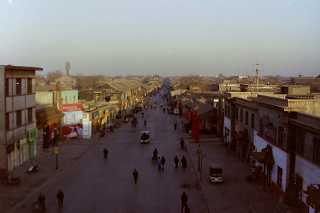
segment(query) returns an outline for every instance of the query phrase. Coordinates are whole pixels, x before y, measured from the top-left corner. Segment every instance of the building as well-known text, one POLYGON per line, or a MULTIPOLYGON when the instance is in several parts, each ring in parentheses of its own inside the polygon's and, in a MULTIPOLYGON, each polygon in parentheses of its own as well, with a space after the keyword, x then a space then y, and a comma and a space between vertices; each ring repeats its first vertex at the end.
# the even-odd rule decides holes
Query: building
POLYGON ((235 140, 237 149, 237 155, 243 162, 248 162, 257 169, 258 176, 264 188, 267 187, 271 188, 274 193, 283 198, 286 202, 294 204, 301 203, 302 208, 306 209, 308 203, 311 212, 315 212, 311 208, 316 209, 315 204, 319 195, 314 195, 314 191, 310 192, 313 188, 318 189, 320 168, 319 160, 320 158, 320 138, 319 131, 320 121, 319 117, 320 113, 319 108, 320 100, 317 96, 303 95, 298 92, 297 93, 301 95, 267 94, 264 95, 248 93, 225 93, 224 126, 224 136, 227 142, 235 140), (315 196, 311 198, 306 196, 309 193, 315 196))
POLYGON ((13 170, 17 167, 36 155, 36 151, 34 142, 37 138, 36 120, 35 113, 36 109, 35 92, 35 87, 36 71, 42 71, 44 68, 34 67, 28 67, 5 65, 1 65, 0 68, 0 87, 2 88, 0 91, 0 116, 5 119, 5 125, 0 125, 0 173, 1 179, 6 177, 9 171, 13 170))

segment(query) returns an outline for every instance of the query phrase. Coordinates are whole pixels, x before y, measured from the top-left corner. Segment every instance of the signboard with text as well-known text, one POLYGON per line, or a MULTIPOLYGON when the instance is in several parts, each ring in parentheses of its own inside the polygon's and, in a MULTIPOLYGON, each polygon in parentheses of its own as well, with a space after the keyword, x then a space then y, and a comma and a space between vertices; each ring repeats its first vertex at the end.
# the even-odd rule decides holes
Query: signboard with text
POLYGON ((275 144, 276 144, 276 128, 272 126, 266 125, 265 126, 265 138, 269 141, 275 144))
POLYGON ((74 103, 72 104, 62 104, 62 108, 61 111, 64 112, 68 112, 81 111, 83 110, 82 103, 74 103))

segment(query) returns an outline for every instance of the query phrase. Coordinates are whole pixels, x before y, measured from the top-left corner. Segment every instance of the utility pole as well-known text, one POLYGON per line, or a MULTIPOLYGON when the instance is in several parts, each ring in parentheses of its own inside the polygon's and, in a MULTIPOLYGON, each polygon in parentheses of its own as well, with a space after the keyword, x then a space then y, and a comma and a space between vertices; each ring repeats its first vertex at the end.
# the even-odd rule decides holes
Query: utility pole
POLYGON ((264 64, 260 64, 259 61, 258 56, 258 52, 257 55, 257 59, 256 64, 252 64, 252 65, 256 65, 257 66, 255 72, 256 70, 256 84, 257 94, 258 92, 258 88, 259 78, 258 80, 259 75, 259 71, 263 71, 258 69, 259 65, 263 65, 264 64))

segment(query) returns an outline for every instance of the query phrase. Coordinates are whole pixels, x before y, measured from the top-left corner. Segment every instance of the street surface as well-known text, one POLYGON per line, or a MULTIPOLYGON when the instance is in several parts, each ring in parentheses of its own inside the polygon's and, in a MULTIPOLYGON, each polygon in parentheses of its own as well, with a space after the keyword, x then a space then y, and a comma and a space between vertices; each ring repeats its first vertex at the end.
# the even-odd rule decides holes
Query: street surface
POLYGON ((105 137, 100 139, 96 136, 94 140, 78 139, 70 140, 62 143, 60 147, 59 162, 59 169, 55 171, 55 156, 51 150, 44 159, 37 159, 43 162, 40 172, 30 175, 23 174, 21 187, 25 193, 19 193, 19 187, 11 188, 10 193, 17 192, 20 199, 9 212, 30 212, 30 204, 35 202, 39 194, 43 193, 46 197, 46 213, 58 212, 56 193, 60 188, 64 193, 65 197, 62 212, 78 212, 145 213, 160 213, 167 212, 177 213, 181 211, 180 195, 185 191, 189 199, 188 204, 192 212, 206 213, 211 212, 235 212, 239 213, 256 212, 288 212, 287 208, 279 202, 273 192, 263 191, 255 182, 249 183, 245 182, 245 176, 250 172, 249 165, 239 161, 235 156, 225 156, 225 148, 217 137, 212 136, 200 137, 201 146, 206 157, 202 159, 202 176, 200 182, 200 173, 198 169, 198 158, 196 151, 199 145, 195 144, 188 133, 181 133, 181 123, 174 131, 174 121, 180 123, 180 119, 174 115, 170 115, 159 107, 161 102, 165 107, 167 102, 162 100, 158 95, 149 99, 149 105, 157 101, 157 108, 143 110, 148 125, 143 126, 143 119, 140 111, 137 115, 139 122, 135 130, 130 123, 123 124, 112 133, 108 132, 105 137), (218 160, 223 166, 223 183, 211 184, 209 178, 209 163, 218 160), (152 152, 156 147, 159 152, 158 156, 166 158, 165 171, 158 171, 156 163, 151 162, 152 152), (188 166, 184 171, 181 167, 174 169, 173 160, 176 154, 180 161, 183 155, 187 158, 188 166), (150 131, 151 140, 149 144, 140 144, 140 133, 143 129, 150 131), (132 173, 135 168, 139 173, 139 180, 135 185, 132 173), (184 137, 187 148, 182 150, 179 143, 181 137, 184 137), (108 159, 104 159, 102 151, 106 147, 109 151, 108 159), (33 182, 38 179, 38 183, 33 182), (26 182, 29 177, 30 181, 26 182))

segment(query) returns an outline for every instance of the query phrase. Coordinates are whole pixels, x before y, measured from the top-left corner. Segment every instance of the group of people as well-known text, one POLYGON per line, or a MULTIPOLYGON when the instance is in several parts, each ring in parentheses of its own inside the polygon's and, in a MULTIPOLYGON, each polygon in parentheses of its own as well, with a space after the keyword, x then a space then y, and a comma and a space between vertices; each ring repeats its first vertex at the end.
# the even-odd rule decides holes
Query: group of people
MULTIPOLYGON (((58 200, 59 211, 61 211, 62 206, 64 198, 64 192, 63 194, 62 190, 59 190, 56 196, 56 197, 58 200)), ((43 210, 46 211, 45 204, 45 197, 41 192, 40 195, 38 197, 38 203, 41 207, 42 205, 43 210)))
MULTIPOLYGON (((187 166, 187 161, 184 155, 181 160, 181 163, 180 164, 183 168, 184 170, 187 166)), ((174 161, 175 168, 178 168, 179 164, 179 160, 177 156, 175 156, 174 161)))

